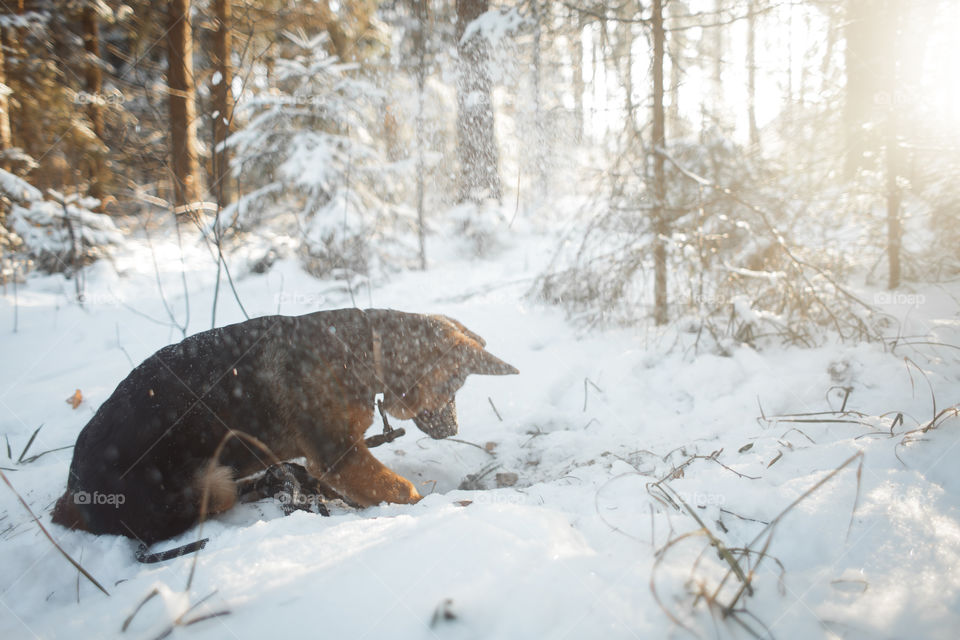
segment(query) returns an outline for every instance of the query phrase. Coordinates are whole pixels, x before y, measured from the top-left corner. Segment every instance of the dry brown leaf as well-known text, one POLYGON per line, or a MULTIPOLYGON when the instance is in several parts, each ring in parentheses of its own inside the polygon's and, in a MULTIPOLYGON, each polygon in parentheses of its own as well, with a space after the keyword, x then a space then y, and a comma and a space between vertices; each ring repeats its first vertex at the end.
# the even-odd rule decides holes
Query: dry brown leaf
POLYGON ((77 409, 83 401, 83 397, 82 393, 80 389, 76 389, 73 395, 66 399, 66 403, 70 404, 73 409, 77 409))

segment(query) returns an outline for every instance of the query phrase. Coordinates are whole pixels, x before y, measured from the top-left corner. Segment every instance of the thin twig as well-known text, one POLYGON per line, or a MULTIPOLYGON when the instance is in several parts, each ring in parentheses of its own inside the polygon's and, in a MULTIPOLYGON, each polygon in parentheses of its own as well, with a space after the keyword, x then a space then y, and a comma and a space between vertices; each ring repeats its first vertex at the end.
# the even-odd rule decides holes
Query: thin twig
POLYGON ((490 405, 497 417, 500 422, 503 422, 503 419, 501 415, 494 404, 491 397, 488 396, 488 401, 490 405))
POLYGON ((64 550, 54 539, 25 501, 12 485, 4 472, 0 470, 0 476, 37 524, 41 531, 60 553, 66 559, 95 586, 106 595, 110 595, 108 591, 85 569, 64 550))

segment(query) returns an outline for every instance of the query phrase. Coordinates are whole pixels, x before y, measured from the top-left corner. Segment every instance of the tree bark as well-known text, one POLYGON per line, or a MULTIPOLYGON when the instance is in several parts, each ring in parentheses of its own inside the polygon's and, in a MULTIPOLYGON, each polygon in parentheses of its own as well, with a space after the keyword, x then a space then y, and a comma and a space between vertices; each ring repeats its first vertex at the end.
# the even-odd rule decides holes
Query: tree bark
POLYGON ((664 167, 665 136, 664 91, 664 46, 665 38, 662 5, 662 0, 652 0, 652 10, 651 21, 653 40, 653 60, 652 65, 653 87, 653 135, 654 169, 653 184, 654 206, 653 212, 654 250, 654 317, 656 324, 663 325, 668 321, 667 300, 667 279, 666 240, 668 233, 668 226, 666 216, 666 183, 664 167))
POLYGON ((531 12, 534 23, 532 78, 532 86, 534 106, 534 158, 536 178, 536 197, 540 199, 546 195, 548 187, 547 180, 547 164, 548 148, 543 107, 541 96, 542 64, 542 20, 541 11, 550 9, 548 3, 541 7, 539 0, 531 0, 531 12))
MULTIPOLYGON (((88 98, 87 115, 94 133, 100 143, 105 144, 104 106, 100 50, 99 19, 97 11, 92 2, 87 2, 82 9, 81 18, 84 48, 88 60, 85 66, 85 90, 88 98)), ((103 201, 107 194, 105 184, 107 167, 104 146, 89 153, 87 172, 90 183, 88 191, 91 196, 102 201, 97 211, 102 212, 104 208, 103 201)))
POLYGON ((222 208, 233 202, 235 192, 230 174, 230 154, 224 143, 232 132, 234 101, 232 92, 233 72, 231 61, 232 41, 231 0, 215 0, 213 8, 217 27, 214 36, 214 64, 220 80, 213 83, 212 91, 215 114, 213 121, 213 139, 212 162, 214 186, 218 207, 222 208))
POLYGON ((88 59, 85 69, 85 90, 90 98, 87 111, 94 133, 103 141, 104 135, 104 123, 102 101, 102 75, 100 65, 100 46, 98 17, 95 7, 89 1, 83 8, 81 17, 84 47, 88 59))
POLYGON ((353 40, 348 35, 341 22, 331 9, 328 0, 319 0, 316 5, 318 11, 330 38, 329 51, 336 56, 343 62, 353 61, 355 49, 353 40))
POLYGON ((171 133, 171 167, 173 180, 174 202, 178 208, 200 200, 199 170, 196 133, 196 113, 192 55, 192 36, 190 22, 190 0, 169 0, 167 42, 168 64, 167 77, 171 133))
POLYGON ((412 0, 415 23, 413 38, 414 51, 417 58, 416 76, 418 92, 418 106, 415 126, 416 132, 416 152, 417 156, 416 165, 417 181, 416 190, 420 270, 426 270, 427 266, 426 250, 425 207, 425 148, 426 144, 425 125, 425 85, 427 72, 426 65, 426 37, 429 19, 429 0, 412 0))
POLYGON ((898 178, 901 172, 901 152, 897 136, 896 117, 892 114, 887 126, 886 159, 887 219, 888 244, 887 248, 889 268, 888 279, 888 288, 892 290, 899 287, 901 279, 901 256, 902 232, 900 212, 900 207, 902 198, 898 178))
MULTIPOLYGON (((624 108, 626 112, 627 134, 631 135, 637 128, 635 114, 635 104, 633 98, 634 87, 633 82, 633 67, 632 52, 634 40, 633 24, 627 20, 618 23, 615 28, 616 46, 618 50, 617 58, 623 60, 624 64, 623 75, 624 99, 624 108)), ((627 3, 624 7, 625 12, 631 9, 633 5, 627 3)), ((628 13, 625 18, 633 18, 628 13)))
POLYGON ((583 74, 583 59, 584 55, 583 38, 583 14, 577 10, 577 22, 572 40, 572 58, 574 105, 574 118, 575 122, 574 143, 579 144, 583 141, 584 123, 584 105, 583 96, 585 92, 585 86, 583 74))
MULTIPOLYGON (((4 170, 9 170, 10 164, 6 154, 13 146, 10 122, 9 101, 9 97, 7 92, 3 91, 0 94, 0 167, 4 170)), ((0 84, 6 85, 7 81, 6 68, 6 62, 3 49, 6 38, 2 28, 0 28, 0 84)))
MULTIPOLYGON (((682 77, 681 59, 683 52, 683 37, 679 31, 673 31, 667 46, 670 63, 670 84, 668 92, 670 99, 667 121, 675 136, 684 128, 679 107, 679 100, 682 77)), ((681 7, 680 14, 685 10, 681 7)))
POLYGON ((714 7, 716 14, 715 20, 718 24, 712 27, 713 31, 713 36, 710 42, 712 49, 711 53, 713 66, 711 79, 714 104, 714 110, 712 114, 715 123, 722 122, 722 114, 725 103, 723 80, 723 54, 725 50, 724 31, 722 24, 725 20, 724 13, 726 6, 726 0, 715 0, 714 7))
POLYGON ((456 28, 458 55, 457 99, 458 103, 458 151, 460 170, 457 200, 480 202, 488 198, 501 200, 502 190, 498 170, 499 156, 496 142, 490 80, 486 67, 488 56, 486 39, 476 32, 468 40, 463 37, 469 24, 488 9, 488 0, 456 0, 457 21, 456 28))

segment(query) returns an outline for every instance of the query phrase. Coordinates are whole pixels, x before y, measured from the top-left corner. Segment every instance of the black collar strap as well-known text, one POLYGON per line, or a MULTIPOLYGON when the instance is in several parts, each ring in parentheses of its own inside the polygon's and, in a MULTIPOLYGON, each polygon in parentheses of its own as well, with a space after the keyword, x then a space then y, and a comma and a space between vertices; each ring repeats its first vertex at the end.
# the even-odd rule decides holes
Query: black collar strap
POLYGON ((380 333, 374 328, 372 328, 372 350, 374 370, 374 374, 379 386, 385 386, 384 374, 382 356, 382 339, 380 333))

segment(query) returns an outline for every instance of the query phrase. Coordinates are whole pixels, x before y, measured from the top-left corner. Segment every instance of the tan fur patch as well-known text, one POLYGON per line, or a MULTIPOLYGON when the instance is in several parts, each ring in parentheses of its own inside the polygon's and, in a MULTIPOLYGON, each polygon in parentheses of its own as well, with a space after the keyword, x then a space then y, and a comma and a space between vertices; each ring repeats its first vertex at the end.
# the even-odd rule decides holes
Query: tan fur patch
POLYGON ((236 503, 237 499, 236 485, 233 476, 233 472, 228 466, 218 465, 202 474, 198 479, 196 488, 200 496, 206 487, 208 494, 207 514, 220 513, 229 509, 236 503))

